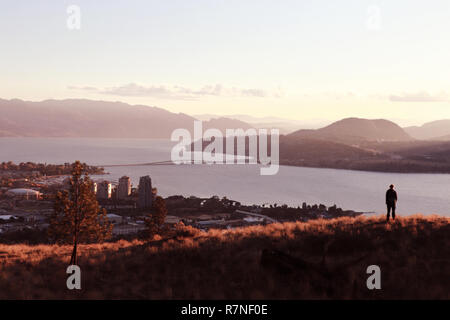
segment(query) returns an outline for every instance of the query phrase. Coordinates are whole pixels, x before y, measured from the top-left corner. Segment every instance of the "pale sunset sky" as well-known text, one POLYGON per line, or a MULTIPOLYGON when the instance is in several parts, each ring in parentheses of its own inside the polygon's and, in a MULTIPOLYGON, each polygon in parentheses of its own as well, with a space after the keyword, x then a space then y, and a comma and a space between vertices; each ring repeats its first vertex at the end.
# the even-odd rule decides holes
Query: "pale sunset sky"
POLYGON ((83 98, 150 105, 188 114, 248 114, 254 116, 274 116, 305 121, 321 119, 332 121, 345 117, 386 118, 403 125, 420 124, 427 121, 450 117, 450 0, 389 0, 308 0, 284 1, 254 0, 82 0, 60 1, 1 0, 0 23, 0 98, 39 101, 47 99, 83 98), (80 9, 79 21, 74 11, 67 11, 72 4, 80 9), (80 28, 74 28, 74 21, 78 21, 80 28))

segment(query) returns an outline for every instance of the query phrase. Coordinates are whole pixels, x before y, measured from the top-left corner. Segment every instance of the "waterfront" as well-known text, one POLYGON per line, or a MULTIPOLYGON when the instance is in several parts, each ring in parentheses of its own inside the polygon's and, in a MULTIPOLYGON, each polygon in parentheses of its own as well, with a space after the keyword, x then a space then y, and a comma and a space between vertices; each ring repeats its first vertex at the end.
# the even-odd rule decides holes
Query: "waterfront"
MULTIPOLYGON (((150 175, 154 186, 158 188, 158 193, 163 196, 176 195, 207 197, 215 195, 232 199, 247 204, 256 204, 273 203, 300 206, 304 202, 312 204, 321 203, 330 206, 334 204, 345 209, 360 211, 381 213, 385 211, 384 202, 384 193, 390 183, 395 184, 399 194, 398 212, 403 215, 416 213, 431 214, 435 213, 450 216, 450 176, 445 174, 405 174, 370 172, 281 166, 278 174, 271 176, 261 176, 257 165, 150 165, 148 166, 112 166, 104 169, 111 174, 101 177, 115 182, 123 175, 129 175, 135 187, 140 176, 150 175)), ((172 143, 167 141, 139 139, 85 139, 63 138, 0 138, 0 161, 63 163, 78 160, 94 165, 137 164, 169 160, 172 143)))

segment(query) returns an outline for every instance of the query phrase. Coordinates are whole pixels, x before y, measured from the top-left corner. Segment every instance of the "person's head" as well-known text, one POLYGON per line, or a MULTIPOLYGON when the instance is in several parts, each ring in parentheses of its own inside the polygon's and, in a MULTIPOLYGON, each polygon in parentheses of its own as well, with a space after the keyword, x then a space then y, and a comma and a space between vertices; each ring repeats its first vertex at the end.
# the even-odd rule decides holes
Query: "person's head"
POLYGON ((389 187, 390 189, 394 189, 394 185, 392 183, 389 187))

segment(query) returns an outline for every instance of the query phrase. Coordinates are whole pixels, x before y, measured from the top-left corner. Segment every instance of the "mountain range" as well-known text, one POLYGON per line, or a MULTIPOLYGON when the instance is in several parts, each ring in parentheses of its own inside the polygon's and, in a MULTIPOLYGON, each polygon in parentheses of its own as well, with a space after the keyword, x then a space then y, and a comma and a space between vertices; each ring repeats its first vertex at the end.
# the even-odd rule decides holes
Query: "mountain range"
MULTIPOLYGON (((286 165, 397 172, 450 172, 450 140, 450 124, 450 120, 437 121, 418 127, 402 128, 393 122, 383 119, 374 119, 347 118, 318 129, 303 129, 280 135, 280 163, 286 165)), ((198 118, 182 113, 173 113, 161 108, 115 102, 96 101, 79 99, 57 100, 47 100, 40 102, 32 102, 15 99, 11 100, 0 100, 0 137, 86 137, 109 138, 152 138, 169 139, 174 129, 183 128, 192 131, 194 122, 198 118)), ((216 128, 223 132, 227 129, 241 129, 257 128, 261 125, 260 118, 247 117, 252 123, 238 119, 210 116, 203 124, 203 129, 216 128)), ((278 119, 265 119, 271 121, 278 119)))
MULTIPOLYGON (((168 139, 176 128, 185 128, 192 131, 195 118, 184 113, 173 113, 161 108, 138 105, 131 105, 119 102, 96 101, 79 99, 57 100, 47 100, 40 102, 32 102, 15 99, 11 100, 0 100, 0 137, 87 137, 110 138, 157 138, 168 139)), ((215 118, 203 123, 203 129, 216 128, 221 130, 239 128, 247 129, 253 126, 239 120, 226 118, 215 118)))
MULTIPOLYGON (((279 129, 280 134, 288 134, 302 128, 306 129, 315 128, 325 125, 327 123, 323 120, 318 120, 320 119, 304 121, 300 120, 283 118, 279 117, 258 117, 242 114, 233 114, 231 115, 222 116, 226 118, 236 119, 245 122, 249 124, 255 128, 274 129, 279 129)), ((195 118, 206 121, 218 117, 217 115, 211 114, 201 114, 199 115, 194 115, 195 118)))
POLYGON ((450 141, 450 119, 445 119, 426 123, 421 126, 414 126, 403 128, 407 133, 414 138, 422 140, 439 140, 450 141))
POLYGON ((300 121, 271 117, 260 118, 244 115, 216 116, 212 115, 202 115, 192 116, 182 113, 173 113, 161 108, 141 105, 130 105, 125 103, 87 100, 83 99, 47 100, 40 102, 33 102, 16 99, 10 100, 0 99, 0 136, 19 137, 88 137, 111 138, 169 138, 174 129, 181 128, 192 130, 194 120, 203 120, 203 129, 216 128, 220 130, 240 128, 244 129, 255 128, 277 128, 287 136, 308 139, 325 140, 349 144, 360 143, 364 141, 398 141, 427 140, 446 141, 450 140, 450 120, 440 120, 427 123, 421 126, 415 126, 402 128, 393 122, 383 119, 374 120, 355 118, 348 118, 340 120, 318 129, 300 129, 300 121))
POLYGON ((357 143, 365 141, 410 141, 414 139, 409 135, 398 125, 390 121, 382 119, 373 120, 356 118, 346 118, 319 129, 313 130, 307 130, 303 129, 292 133, 288 136, 302 138, 326 140, 345 143, 357 143))
POLYGON ((216 128, 220 130, 240 128, 277 128, 284 134, 302 138, 328 140, 347 143, 357 143, 363 141, 409 141, 413 139, 426 139, 445 140, 450 139, 450 120, 443 120, 427 123, 420 127, 408 127, 403 129, 393 122, 382 119, 374 120, 354 118, 347 118, 318 129, 304 129, 300 121, 274 117, 255 117, 244 115, 216 116, 212 115, 203 115, 193 116, 182 113, 173 113, 161 108, 141 105, 131 105, 120 102, 95 101, 83 99, 47 100, 40 102, 33 102, 16 99, 10 100, 0 99, 0 136, 43 137, 70 137, 147 138, 168 138, 174 129, 181 128, 192 129, 194 119, 203 120, 203 128, 216 128))

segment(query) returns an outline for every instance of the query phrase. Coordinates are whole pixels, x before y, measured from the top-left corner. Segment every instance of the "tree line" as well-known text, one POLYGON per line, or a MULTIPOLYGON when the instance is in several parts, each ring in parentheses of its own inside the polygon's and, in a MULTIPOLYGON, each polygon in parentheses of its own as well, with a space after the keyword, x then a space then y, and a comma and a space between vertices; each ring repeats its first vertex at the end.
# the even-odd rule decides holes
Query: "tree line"
MULTIPOLYGON (((73 164, 68 163, 60 164, 50 164, 42 163, 26 162, 22 162, 17 164, 10 161, 0 163, 0 171, 14 171, 29 172, 36 171, 43 175, 67 175, 72 173, 73 164)), ((95 166, 91 166, 84 163, 82 163, 83 168, 84 172, 91 174, 104 174, 104 168, 95 166)))

